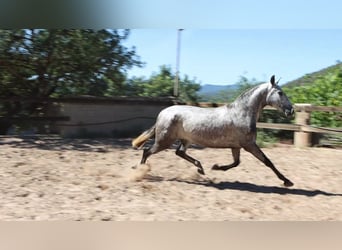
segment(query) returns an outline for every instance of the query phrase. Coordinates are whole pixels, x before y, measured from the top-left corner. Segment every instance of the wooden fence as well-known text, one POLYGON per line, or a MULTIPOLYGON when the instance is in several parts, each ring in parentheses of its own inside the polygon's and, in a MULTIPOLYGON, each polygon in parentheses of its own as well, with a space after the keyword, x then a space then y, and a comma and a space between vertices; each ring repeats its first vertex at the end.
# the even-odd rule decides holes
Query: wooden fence
POLYGON ((312 133, 319 133, 338 134, 342 133, 342 128, 334 128, 318 127, 310 126, 310 118, 311 112, 315 111, 328 112, 342 112, 342 107, 324 106, 316 106, 309 104, 294 104, 295 112, 295 120, 294 124, 271 124, 259 123, 258 127, 263 128, 268 128, 289 130, 294 131, 294 145, 297 147, 306 147, 311 146, 311 141, 312 133))
MULTIPOLYGON (((152 123, 161 108, 175 104, 174 99, 158 98, 148 101, 143 98, 79 98, 57 99, 47 98, 39 100, 35 99, 21 99, 15 100, 13 98, 9 100, 1 100, 4 101, 18 101, 25 102, 40 101, 46 103, 69 103, 94 105, 99 104, 104 105, 101 110, 109 108, 112 109, 109 105, 114 105, 115 107, 119 105, 125 105, 126 110, 121 110, 126 116, 122 118, 115 110, 115 120, 108 120, 110 116, 106 115, 106 121, 102 118, 98 118, 99 112, 90 112, 90 110, 85 110, 96 120, 96 124, 93 124, 88 118, 81 122, 74 122, 74 115, 68 113, 64 115, 59 112, 53 112, 54 115, 49 114, 48 116, 38 117, 0 117, 0 124, 4 120, 8 121, 9 120, 14 121, 18 120, 45 121, 65 129, 66 126, 83 128, 89 125, 98 127, 102 130, 103 123, 108 123, 108 127, 112 128, 114 123, 119 128, 124 127, 128 129, 132 125, 133 127, 141 123, 141 117, 137 117, 136 110, 139 106, 139 114, 145 113, 145 105, 154 106, 158 107, 148 116, 152 123), (68 121, 67 124, 63 124, 57 125, 62 121, 68 121), (125 125, 120 126, 121 123, 125 125)), ((342 107, 328 106, 316 106, 309 104, 294 104, 295 114, 295 119, 294 124, 268 123, 258 122, 256 127, 261 128, 294 131, 294 145, 298 147, 306 147, 311 145, 311 141, 312 133, 342 134, 342 128, 327 128, 310 126, 310 115, 312 111, 329 112, 342 112, 342 107)), ((224 105, 225 104, 205 103, 187 104, 205 107, 215 107, 224 105)), ((266 105, 265 109, 275 109, 266 105)))
POLYGON ((13 97, 0 100, 0 114, 3 108, 3 116, 0 115, 0 134, 19 134, 23 135, 44 134, 57 134, 64 137, 125 137, 134 136, 152 125, 160 110, 176 103, 175 98, 171 97, 103 97, 81 96, 79 97, 53 98, 29 98, 13 97), (18 107, 17 111, 21 108, 30 107, 35 104, 33 112, 11 112, 6 113, 6 106, 1 104, 5 104, 15 108, 18 107))

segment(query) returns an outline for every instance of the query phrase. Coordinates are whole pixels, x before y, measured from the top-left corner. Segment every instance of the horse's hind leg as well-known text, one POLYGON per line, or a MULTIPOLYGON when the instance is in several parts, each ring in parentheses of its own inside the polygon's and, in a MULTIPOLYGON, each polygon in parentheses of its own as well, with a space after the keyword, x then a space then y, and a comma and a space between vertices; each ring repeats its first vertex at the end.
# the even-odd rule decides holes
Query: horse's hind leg
POLYGON ((240 148, 233 148, 231 149, 234 161, 232 164, 228 165, 224 165, 220 166, 217 164, 215 164, 212 168, 212 170, 220 170, 225 171, 229 169, 233 168, 239 165, 240 163, 240 148))
POLYGON ((154 153, 151 151, 151 148, 153 147, 148 148, 144 149, 142 158, 140 164, 145 164, 148 157, 154 153))
POLYGON ((197 170, 199 174, 205 175, 204 170, 200 162, 200 161, 197 160, 186 154, 186 150, 189 145, 189 142, 185 141, 186 140, 181 140, 181 142, 179 146, 176 151, 176 155, 177 155, 186 160, 192 163, 198 168, 197 170))
POLYGON ((149 148, 144 149, 142 158, 140 163, 143 164, 145 164, 148 157, 159 152, 168 148, 172 145, 172 143, 171 141, 167 143, 160 143, 159 141, 155 141, 155 143, 149 148))
POLYGON ((266 156, 261 150, 254 142, 253 144, 249 145, 246 147, 244 147, 245 150, 251 153, 257 158, 261 161, 267 166, 271 168, 272 170, 277 176, 280 180, 284 181, 284 185, 288 187, 291 186, 293 186, 293 183, 289 180, 282 174, 279 172, 273 164, 266 156))

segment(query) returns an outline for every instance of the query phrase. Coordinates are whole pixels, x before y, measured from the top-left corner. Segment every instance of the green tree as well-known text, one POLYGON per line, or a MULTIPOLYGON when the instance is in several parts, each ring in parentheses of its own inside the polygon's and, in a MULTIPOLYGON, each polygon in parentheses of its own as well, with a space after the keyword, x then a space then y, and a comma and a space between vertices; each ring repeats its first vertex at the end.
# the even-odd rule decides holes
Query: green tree
POLYGON ((127 70, 132 67, 141 65, 140 59, 136 56, 134 48, 128 49, 120 43, 129 36, 129 30, 86 30, 34 29, 26 30, 0 30, 0 64, 1 68, 0 75, 0 96, 19 96, 38 97, 76 95, 103 95, 110 84, 119 94, 122 90, 127 70))
MULTIPOLYGON (((135 48, 130 49, 123 46, 121 42, 129 36, 129 30, 121 30, 57 29, 23 29, 19 30, 0 30, 0 97, 4 99, 15 97, 27 97, 31 98, 44 97, 53 97, 85 95, 103 96, 110 87, 112 95, 124 93, 127 70, 134 66, 141 66, 142 64, 135 52, 135 48)), ((27 103, 7 101, 0 103, 0 115, 7 117, 22 114, 27 115, 44 112, 41 103, 27 103)), ((0 128, 0 133, 4 133, 10 125, 10 121, 2 120, 0 128)))
POLYGON ((217 93, 218 94, 207 96, 201 96, 201 100, 216 103, 230 103, 234 101, 239 95, 247 90, 260 83, 254 78, 250 79, 245 76, 240 76, 240 79, 235 83, 236 87, 236 89, 234 85, 234 89, 230 88, 227 88, 227 90, 222 90, 217 93))
MULTIPOLYGON (((175 76, 170 67, 164 65, 160 67, 159 72, 153 74, 147 79, 140 77, 135 77, 128 81, 127 86, 127 94, 130 95, 152 97, 169 96, 173 96, 173 91, 175 76)), ((200 89, 200 84, 195 81, 190 79, 186 74, 183 79, 181 76, 179 80, 180 88, 180 93, 179 100, 184 101, 196 102, 198 99, 197 91, 200 89)))
POLYGON ((236 90, 235 90, 230 98, 230 100, 231 102, 235 100, 238 96, 247 90, 261 83, 254 78, 250 79, 245 76, 240 76, 240 78, 238 82, 237 83, 238 86, 236 90))
MULTIPOLYGON (((309 85, 302 86, 291 88, 284 88, 284 90, 287 94, 293 103, 308 103, 319 106, 342 106, 342 66, 341 66, 328 73, 317 78, 309 85)), ((338 112, 312 112, 311 117, 311 123, 318 126, 331 127, 342 127, 342 115, 338 112)))

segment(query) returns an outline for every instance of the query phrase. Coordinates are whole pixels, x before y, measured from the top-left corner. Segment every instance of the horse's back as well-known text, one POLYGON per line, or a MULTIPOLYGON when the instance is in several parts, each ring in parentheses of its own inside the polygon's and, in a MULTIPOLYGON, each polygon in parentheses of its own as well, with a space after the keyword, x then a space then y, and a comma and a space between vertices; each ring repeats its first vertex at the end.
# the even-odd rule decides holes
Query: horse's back
POLYGON ((182 122, 183 124, 194 125, 207 124, 216 120, 224 118, 220 117, 222 112, 218 112, 223 108, 205 108, 193 106, 185 105, 175 105, 164 109, 160 113, 157 120, 166 120, 176 122, 182 122))

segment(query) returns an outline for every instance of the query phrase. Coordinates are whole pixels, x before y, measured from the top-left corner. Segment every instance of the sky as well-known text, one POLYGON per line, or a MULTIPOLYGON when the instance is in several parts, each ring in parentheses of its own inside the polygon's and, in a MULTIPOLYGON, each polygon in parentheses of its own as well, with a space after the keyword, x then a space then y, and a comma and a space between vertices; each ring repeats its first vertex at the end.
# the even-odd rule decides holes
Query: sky
POLYGON ((280 83, 285 83, 307 74, 335 64, 337 60, 342 60, 342 0, 336 0, 171 0, 93 0, 53 1, 53 5, 43 0, 36 0, 37 4, 27 4, 27 1, 7 1, 2 2, 0 10, 0 23, 7 27, 47 27, 109 29, 131 29, 131 34, 123 44, 128 47, 135 46, 137 54, 146 65, 142 68, 135 67, 128 71, 128 76, 150 77, 153 72, 157 72, 161 65, 169 65, 175 72, 176 57, 177 29, 184 29, 181 33, 180 76, 185 74, 203 84, 218 84, 223 85, 236 83, 242 75, 260 81, 267 81, 271 75, 275 74, 277 79, 281 78, 280 83), (22 2, 20 7, 17 2, 22 2))
POLYGON ((188 75, 202 84, 214 84, 223 85, 234 84, 243 76, 261 81, 267 81, 271 75, 275 74, 277 79, 281 77, 280 83, 286 83, 307 74, 332 65, 342 59, 342 20, 341 16, 342 0, 313 0, 309 1, 289 0, 241 0, 237 1, 207 0, 168 1, 146 0, 125 0, 117 8, 118 12, 123 13, 120 20, 126 28, 131 28, 131 34, 124 44, 129 47, 135 46, 137 53, 146 64, 143 68, 134 68, 128 71, 129 77, 136 76, 150 77, 153 72, 157 72, 161 65, 168 65, 175 71, 176 65, 177 30, 182 27, 181 38, 180 63, 180 76, 188 75))
MULTIPOLYGON (((267 81, 271 75, 275 74, 277 79, 281 77, 281 83, 285 83, 298 78, 304 75, 332 65, 342 59, 342 29, 184 29, 180 35, 180 59, 179 70, 181 76, 187 75, 201 84, 208 84, 227 85, 236 83, 242 75, 250 79, 254 78, 259 81, 267 81)), ((137 54, 145 64, 142 68, 134 68, 128 71, 129 77, 136 76, 148 77, 159 70, 160 65, 168 65, 176 72, 177 29, 132 29, 129 37, 125 43, 127 47, 135 46, 137 54)))

